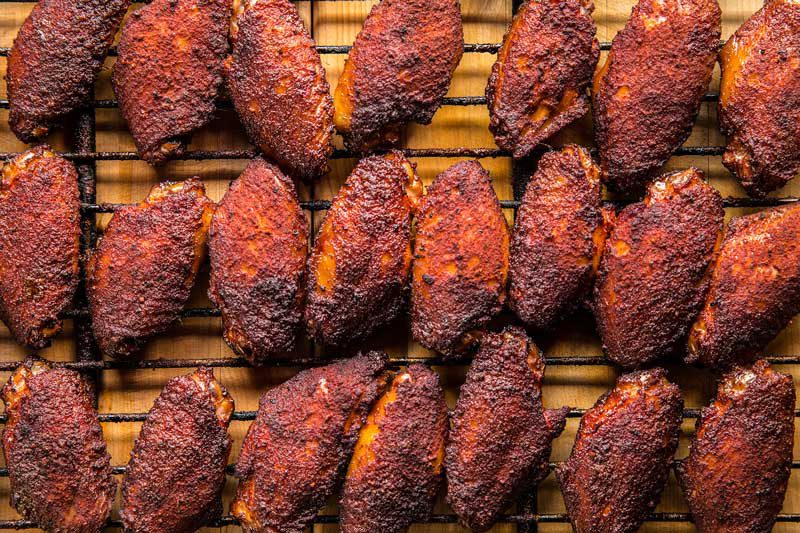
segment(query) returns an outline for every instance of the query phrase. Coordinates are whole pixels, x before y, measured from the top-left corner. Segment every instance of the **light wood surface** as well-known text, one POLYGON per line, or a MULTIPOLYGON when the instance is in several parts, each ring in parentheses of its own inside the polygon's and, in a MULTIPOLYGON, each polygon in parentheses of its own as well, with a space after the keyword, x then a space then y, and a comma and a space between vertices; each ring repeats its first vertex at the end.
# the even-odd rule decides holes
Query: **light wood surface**
MULTIPOLYGON (((209 195, 217 201, 247 161, 216 160, 203 162, 183 161, 170 163, 157 171, 142 162, 101 162, 97 165, 99 202, 139 202, 153 184, 165 179, 181 179, 198 174, 207 184, 209 195)), ((495 147, 487 128, 489 116, 485 106, 447 107, 440 109, 430 126, 411 126, 404 141, 407 147, 495 147)), ((99 412, 146 413, 167 379, 184 371, 180 369, 106 371, 101 378, 99 412)), ((617 371, 606 366, 551 366, 547 371, 543 395, 546 406, 588 407, 612 385, 617 371)), ((315 1, 313 7, 306 1, 297 4, 318 45, 351 45, 373 1, 315 1)), ((190 319, 149 344, 145 357, 229 357, 233 355, 222 340, 220 319, 190 319)), ((461 0, 466 43, 499 43, 511 16, 511 0, 461 0)), ((297 369, 222 369, 214 372, 235 398, 237 410, 255 410, 260 393, 293 375, 297 369)), ((590 317, 585 314, 567 320, 554 335, 536 340, 549 356, 600 355, 600 345, 590 317)), ((221 149, 249 146, 232 110, 221 110, 215 120, 192 138, 191 149, 221 149)), ((494 54, 466 53, 455 75, 449 96, 482 96, 494 54)), ((134 146, 117 109, 96 110, 98 151, 128 151, 134 146)), ((687 408, 706 404, 714 391, 713 378, 708 372, 672 366, 669 374, 684 390, 687 408)), ((744 192, 721 164, 720 157, 674 157, 667 168, 683 168, 692 164, 705 171, 723 196, 744 196, 744 192)), ((594 16, 600 41, 608 41, 626 23, 633 0, 597 0, 594 16)), ((429 353, 409 339, 407 323, 399 321, 370 343, 396 356, 425 356, 429 353)), ((103 425, 114 465, 125 465, 140 423, 116 423, 103 425)), ((717 146, 725 142, 717 130, 715 104, 705 102, 688 146, 717 146)), ((26 2, 0 3, 0 46, 11 46, 14 36, 33 4, 26 2)), ((303 198, 331 199, 355 162, 348 159, 332 162, 332 173, 312 189, 302 189, 303 198)), ((722 0, 724 39, 760 6, 758 0, 722 0)), ((511 163, 507 158, 480 160, 493 176, 495 189, 501 199, 512 199, 511 163)), ((538 506, 541 513, 561 513, 565 509, 555 480, 551 474, 539 489, 538 506)), ((789 326, 766 350, 769 355, 800 354, 800 326, 789 326)), ((41 355, 55 360, 74 359, 73 326, 68 320, 63 334, 41 355)), ((587 116, 551 141, 554 147, 568 141, 591 145, 591 120, 587 116)), ((687 509, 672 475, 657 511, 683 512, 687 509)), ((440 369, 450 405, 454 405, 466 367, 440 369)), ((420 158, 415 161, 426 185, 455 160, 420 158)), ((579 420, 570 418, 565 433, 554 442, 553 461, 567 458, 579 420)), ((19 361, 26 355, 0 324, 0 361, 19 361)), ((18 152, 25 148, 7 128, 7 110, 0 110, 0 152, 18 152)), ((800 514, 800 476, 794 470, 783 512, 800 514)), ((0 519, 19 518, 9 504, 8 477, 0 477, 0 519)), ((114 98, 109 81, 113 58, 108 60, 95 90, 97 99, 114 98)), ((342 67, 345 55, 327 54, 322 57, 333 88, 342 67)), ((642 527, 645 532, 693 531, 691 524, 650 523, 642 527)), ((230 426, 234 440, 232 462, 236 457, 249 422, 234 421, 230 426)), ((206 272, 197 286, 191 306, 208 306, 206 272)), ((416 525, 413 533, 461 531, 456 525, 416 525)), ((47 140, 58 149, 70 149, 70 139, 57 132, 47 140)), ((678 455, 683 457, 695 422, 687 420, 678 455)), ((568 524, 540 524, 541 532, 568 532, 568 524)), ((779 196, 800 195, 800 181, 777 192, 779 196)), ((226 513, 236 482, 229 477, 225 500, 226 513)), ((798 524, 778 524, 776 532, 800 531, 798 524)), ((784 366, 780 368, 800 378, 800 368, 784 366)), ((513 525, 500 525, 492 531, 515 531, 513 525)), ((336 531, 336 526, 317 526, 314 531, 336 531)), ((440 500, 436 512, 451 512, 440 500)), ((315 213, 312 220, 318 227, 322 213, 315 213)), ((99 216, 100 227, 107 223, 108 215, 99 216)), ((5 57, 0 58, 0 70, 5 74, 5 57)), ((5 98, 5 83, 1 83, 0 98, 5 98)), ((333 502, 324 512, 336 512, 333 502)), ((800 457, 800 447, 796 446, 795 457, 800 457)), ((238 526, 223 529, 238 532, 238 526)), ((717 90, 716 78, 710 90, 717 90)), ((1 373, 3 382, 9 373, 1 373)))

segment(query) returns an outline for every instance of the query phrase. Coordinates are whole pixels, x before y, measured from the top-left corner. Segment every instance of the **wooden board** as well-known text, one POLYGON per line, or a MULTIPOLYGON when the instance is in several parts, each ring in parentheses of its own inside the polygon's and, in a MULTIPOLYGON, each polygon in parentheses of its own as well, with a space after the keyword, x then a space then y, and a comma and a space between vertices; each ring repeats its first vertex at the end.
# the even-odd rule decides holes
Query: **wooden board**
MULTIPOLYGON (((98 202, 139 202, 159 180, 200 176, 207 184, 209 195, 217 201, 247 162, 242 160, 176 161, 156 171, 141 161, 127 162, 104 161, 97 164, 98 202)), ((442 107, 430 126, 411 126, 404 141, 406 147, 456 147, 495 148, 488 130, 488 111, 482 106, 442 107)), ((165 382, 182 369, 145 370, 105 371, 100 387, 99 408, 101 412, 146 413, 165 382)), ((551 366, 546 372, 544 403, 551 408, 565 405, 587 408, 612 385, 617 371, 606 366, 551 366)), ((350 45, 374 1, 314 1, 313 8, 307 0, 297 4, 319 45, 350 45)), ((145 357, 229 357, 233 355, 221 338, 221 324, 218 318, 189 319, 149 345, 145 357)), ((511 16, 511 0, 461 0, 466 43, 499 43, 511 16)), ((293 375, 297 369, 253 369, 219 368, 215 373, 234 396, 238 410, 255 410, 260 393, 293 375)), ((537 340, 548 356, 601 355, 600 345, 589 315, 580 315, 567 321, 554 335, 537 340)), ((191 149, 230 149, 250 146, 232 111, 223 109, 212 123, 194 136, 191 149)), ((482 96, 494 54, 466 53, 457 71, 449 96, 482 96)), ((134 146, 117 109, 97 109, 97 151, 130 151, 134 146)), ((715 390, 711 374, 694 369, 670 367, 671 375, 684 390, 687 408, 705 405, 715 390)), ((704 170, 724 196, 745 196, 742 190, 721 164, 720 157, 674 157, 667 167, 680 169, 692 164, 704 170)), ((609 41, 628 18, 633 0, 597 0, 595 15, 600 41, 609 41)), ((370 343, 396 356, 426 356, 430 354, 409 339, 407 322, 399 321, 370 343)), ((113 465, 124 465, 141 424, 137 423, 104 424, 113 465)), ((0 46, 8 47, 33 4, 29 2, 1 2, 0 7, 0 46)), ((687 146, 719 146, 725 141, 717 129, 714 104, 705 103, 687 146)), ((301 190, 303 198, 331 199, 355 162, 341 159, 332 164, 332 173, 312 189, 301 190)), ((759 0, 723 0, 723 38, 727 38, 759 5, 759 0)), ((494 177, 494 185, 500 199, 512 200, 511 163, 506 157, 480 160, 494 177)), ((537 507, 541 513, 561 513, 565 507, 552 474, 540 487, 537 507)), ((800 353, 800 325, 789 326, 767 349, 768 355, 795 355, 800 353)), ((41 355, 58 361, 74 359, 73 326, 68 320, 63 334, 41 355)), ((587 116, 551 141, 554 147, 568 141, 591 145, 591 120, 587 116)), ((466 367, 440 369, 450 405, 454 405, 466 367)), ((686 507, 672 476, 657 511, 685 512, 686 507)), ((418 171, 426 184, 455 160, 449 159, 417 158, 418 171)), ((0 361, 19 361, 26 355, 0 324, 0 361)), ((6 108, 0 111, 0 152, 18 152, 25 148, 8 129, 6 108)), ((579 421, 570 419, 565 432, 554 444, 553 461, 567 458, 579 421)), ((794 470, 784 508, 785 513, 800 513, 800 476, 794 470)), ((8 477, 0 477, 0 520, 19 518, 9 504, 8 477)), ((346 56, 328 53, 322 57, 333 88, 346 56)), ((109 59, 96 87, 97 99, 113 99, 109 78, 113 59, 109 59)), ((691 524, 647 523, 642 532, 693 531, 691 524)), ((234 438, 234 462, 249 422, 234 421, 230 427, 234 438)), ((203 273, 191 305, 199 307, 209 306, 206 296, 207 273, 203 273)), ((456 525, 416 525, 413 533, 461 531, 456 525)), ((58 132, 47 140, 59 150, 70 150, 70 137, 58 132)), ((686 421, 678 456, 684 456, 694 421, 686 421)), ((541 524, 539 532, 568 532, 568 524, 541 524)), ((799 181, 778 192, 779 196, 798 196, 800 187, 799 181)), ((225 498, 226 511, 236 483, 229 477, 225 498)), ((796 524, 778 524, 776 532, 800 531, 796 524)), ((791 372, 800 380, 800 367, 782 366, 781 370, 791 372)), ((494 531, 515 531, 514 525, 500 525, 494 531)), ((336 531, 336 526, 317 526, 314 531, 336 531)), ((449 513, 449 509, 440 501, 435 511, 449 513)), ((100 228, 107 223, 108 214, 98 218, 100 228)), ((312 216, 316 228, 319 224, 321 212, 312 216)), ((0 70, 5 75, 5 57, 1 57, 0 70)), ((0 84, 0 98, 5 98, 5 84, 0 84)), ((333 502, 324 512, 336 512, 333 502)), ((717 91, 716 75, 711 90, 717 91)), ((800 447, 796 447, 795 458, 800 457, 800 447)), ((238 526, 222 529, 238 531, 238 526)), ((8 372, 0 374, 4 382, 8 372)))

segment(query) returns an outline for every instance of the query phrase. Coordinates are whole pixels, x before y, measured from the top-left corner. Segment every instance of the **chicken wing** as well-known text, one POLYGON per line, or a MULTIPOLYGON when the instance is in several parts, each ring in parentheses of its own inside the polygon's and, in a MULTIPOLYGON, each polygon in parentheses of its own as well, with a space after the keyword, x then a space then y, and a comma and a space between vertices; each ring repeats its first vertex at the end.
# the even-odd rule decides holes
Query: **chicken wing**
POLYGON ((615 388, 604 395, 583 415, 572 452, 568 460, 557 467, 556 472, 574 530, 582 533, 607 532, 635 532, 657 504, 666 482, 677 446, 682 418, 683 401, 679 387, 667 381, 665 370, 657 368, 623 375, 617 381, 615 388))
POLYGON ((770 0, 743 25, 726 44, 719 55, 722 72, 718 110, 720 128, 728 137, 723 162, 739 179, 749 195, 759 197, 781 187, 800 171, 800 60, 797 53, 800 48, 800 4, 791 0, 770 0))
POLYGON ((374 148, 397 145, 404 125, 410 122, 429 124, 447 92, 454 72, 463 54, 463 34, 459 0, 382 0, 371 11, 349 54, 334 94, 335 110, 334 123, 350 148, 366 152, 374 148))
POLYGON ((333 150, 331 142, 333 131, 333 102, 320 58, 295 6, 288 0, 235 0, 231 34, 232 50, 225 66, 225 74, 230 95, 239 117, 252 142, 267 156, 293 177, 309 181, 327 171, 327 160, 333 150))
POLYGON ((68 115, 78 108, 88 103, 96 79, 124 15, 130 4, 130 0, 39 0, 20 28, 8 57, 6 80, 9 103, 9 123, 12 130, 21 141, 31 143, 45 136, 68 115))
POLYGON ((157 533, 191 533, 220 516, 222 511, 221 499, 231 442, 228 427, 235 404, 226 390, 216 380, 210 368, 200 368, 192 374, 171 379, 166 385, 150 411, 133 448, 122 486, 122 502, 121 517, 126 531, 157 533))
POLYGON ((343 478, 361 427, 365 423, 371 404, 383 392, 388 380, 386 355, 376 352, 369 353, 304 371, 285 383, 268 391, 261 397, 258 413, 245 438, 236 468, 239 485, 231 510, 245 532, 261 532, 302 533, 343 478))
POLYGON ((594 7, 590 0, 528 0, 522 4, 505 37, 486 89, 486 96, 490 114, 490 129, 499 148, 512 152, 514 158, 522 158, 530 154, 537 145, 589 111, 589 98, 587 89, 599 57, 599 46, 595 37, 596 27, 591 17, 594 7))
POLYGON ((542 354, 521 328, 509 327, 501 333, 489 333, 481 338, 480 347, 468 372, 453 415, 452 428, 446 451, 445 464, 448 486, 447 500, 457 514, 462 525, 478 532, 490 529, 502 511, 508 507, 519 493, 534 488, 549 472, 548 464, 552 442, 564 429, 568 408, 545 410, 542 405, 541 388, 545 364, 542 354))
POLYGON ((601 189, 598 169, 587 150, 575 145, 569 145, 559 152, 549 152, 540 159, 536 173, 531 177, 520 205, 511 238, 509 302, 512 309, 523 322, 539 330, 548 329, 559 319, 579 306, 588 296, 600 258, 609 223, 601 206, 601 189))
POLYGON ((731 365, 751 361, 800 311, 800 205, 795 204, 762 211, 751 215, 734 218, 729 225, 711 276, 711 282, 704 306, 690 332, 686 361, 711 367, 724 368, 731 365))
POLYGON ((650 186, 643 202, 632 204, 623 209, 615 221, 613 230, 606 241, 594 293, 595 316, 606 356, 626 368, 642 367, 674 354, 682 355, 687 334, 703 303, 711 273, 712 260, 721 240, 724 214, 722 200, 718 192, 702 181, 703 175, 697 168, 665 175, 650 186))
POLYGON ((211 120, 215 110, 215 99, 222 81, 223 62, 227 52, 227 36, 231 10, 230 0, 155 0, 132 13, 123 29, 118 48, 118 57, 113 70, 113 87, 119 102, 121 113, 129 127, 138 151, 142 158, 155 166, 183 154, 191 134, 211 120))
POLYGON ((19 342, 35 349, 44 348, 61 329, 62 323, 60 316, 72 303, 79 279, 80 231, 80 209, 77 171, 72 164, 54 153, 46 146, 39 146, 16 157, 3 167, 0 183, 0 284, 0 316, 19 342))
POLYGON ((441 482, 448 426, 448 412, 437 374, 421 364, 414 364, 396 375, 389 388, 373 407, 361 432, 347 473, 341 504, 341 529, 343 533, 403 533, 413 523, 427 520, 441 482))
POLYGON ((95 339, 103 353, 119 358, 131 357, 142 348, 148 338, 164 331, 177 320, 188 299, 197 273, 204 258, 208 230, 215 206, 205 195, 204 185, 196 177, 181 183, 166 182, 154 187, 147 198, 139 205, 122 208, 114 214, 90 261, 87 292, 95 339))
POLYGON ((292 181, 275 166, 258 157, 251 161, 241 175, 230 187, 216 209, 209 232, 209 251, 211 267, 209 297, 221 310, 224 328, 224 338, 234 351, 245 356, 253 364, 257 365, 292 352, 302 317, 305 294, 306 260, 308 253, 308 222, 300 207, 292 181))
POLYGON ((595 74, 593 90, 593 109, 595 133, 603 179, 614 190, 631 195, 641 191, 649 179, 689 137, 714 68, 720 35, 721 13, 717 0, 640 0, 625 27, 614 37, 610 53, 604 65, 595 74))
POLYGON ((770 533, 782 506, 791 470, 794 432, 794 415, 795 395, 792 377, 775 371, 766 361, 760 360, 750 367, 737 367, 721 379, 716 398, 710 407, 703 409, 689 455, 677 468, 677 474, 698 531, 702 533, 770 533))
POLYGON ((396 318, 405 306, 412 258, 411 237, 411 218, 422 191, 422 184, 415 172, 415 167, 398 151, 384 156, 371 156, 360 161, 333 201, 319 231, 309 263, 308 302, 306 309, 306 323, 309 334, 322 344, 340 346, 367 337, 372 331, 396 318))
POLYGON ((45 361, 31 357, 14 372, 2 391, 7 419, 3 433, 3 449, 11 487, 11 504, 23 517, 36 523, 39 528, 55 533, 100 533, 110 514, 116 491, 116 486, 102 430, 93 405, 93 393, 86 379, 76 372, 62 368, 52 369, 45 361))
POLYGON ((416 233, 412 271, 411 325, 414 339, 427 348, 435 350, 448 357, 456 357, 465 350, 473 339, 475 330, 483 326, 503 308, 509 265, 509 234, 507 224, 487 172, 476 160, 455 164, 437 177, 423 198, 416 221, 416 233))

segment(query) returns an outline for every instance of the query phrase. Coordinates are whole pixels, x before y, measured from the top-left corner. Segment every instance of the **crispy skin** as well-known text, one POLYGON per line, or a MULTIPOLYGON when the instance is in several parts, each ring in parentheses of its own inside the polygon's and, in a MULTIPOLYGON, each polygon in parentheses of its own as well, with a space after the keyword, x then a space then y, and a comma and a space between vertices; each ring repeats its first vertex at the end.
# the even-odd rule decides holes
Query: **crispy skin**
POLYGON ((122 506, 121 515, 126 531, 157 533, 191 533, 221 515, 222 509, 221 497, 225 482, 225 473, 231 445, 228 427, 235 404, 224 387, 218 383, 210 369, 200 368, 192 374, 171 379, 166 385, 152 407, 135 443, 122 485, 122 506))
POLYGON ((666 380, 666 372, 661 368, 622 375, 617 381, 615 388, 605 394, 583 415, 572 452, 568 460, 557 467, 556 472, 573 528, 580 533, 603 532, 617 533, 635 532, 657 504, 668 477, 669 471, 678 442, 683 406, 680 388, 666 380))
POLYGON ((51 369, 47 363, 36 358, 30 358, 17 368, 2 391, 7 420, 3 433, 3 449, 11 486, 11 504, 23 517, 36 523, 40 528, 53 533, 99 533, 109 516, 116 492, 116 486, 102 430, 93 405, 93 393, 85 378, 76 372, 62 368, 51 369))
POLYGON ((336 196, 320 228, 309 263, 308 300, 305 318, 309 334, 322 344, 340 346, 365 338, 376 329, 397 317, 405 306, 412 258, 411 235, 411 217, 422 191, 422 185, 412 164, 398 151, 384 156, 371 156, 360 161, 336 196))
POLYGON ((128 125, 139 153, 143 159, 154 165, 161 164, 184 153, 190 134, 210 121, 215 111, 215 99, 222 81, 223 62, 227 52, 227 35, 231 9, 229 0, 155 0, 131 14, 124 27, 118 47, 119 55, 113 70, 113 86, 120 105, 120 110, 128 125))
POLYGON ((36 349, 44 348, 63 326, 60 316, 71 304, 79 281, 80 210, 77 172, 71 163, 55 154, 46 146, 39 146, 16 157, 3 168, 0 178, 0 316, 19 342, 36 349))
POLYGON ((341 529, 343 533, 400 533, 406 531, 412 523, 426 521, 441 483, 444 456, 449 422, 447 407, 437 374, 421 364, 415 364, 395 376, 389 389, 373 407, 361 432, 347 474, 341 504, 341 529))
POLYGON ((599 46, 595 37, 596 27, 591 17, 594 7, 591 1, 567 0, 528 0, 520 8, 505 36, 486 89, 486 94, 490 115, 489 127, 499 148, 512 152, 515 158, 526 157, 538 145, 569 124, 589 111, 589 97, 586 90, 590 82, 599 57, 599 46))
POLYGON ((295 6, 289 0, 235 0, 234 17, 231 28, 232 52, 225 64, 225 74, 230 95, 240 119, 251 140, 269 159, 273 160, 286 172, 294 177, 309 181, 328 171, 327 160, 333 150, 331 142, 333 131, 333 102, 324 69, 311 37, 306 30, 295 6))
POLYGON ((751 215, 734 218, 729 225, 712 273, 710 287, 702 310, 689 335, 687 362, 720 368, 750 361, 784 328, 800 310, 800 205, 791 205, 762 211, 751 215))
POLYGON ((371 352, 350 359, 303 371, 285 383, 268 391, 261 397, 258 413, 245 438, 236 468, 236 475, 240 480, 236 496, 231 505, 231 513, 239 520, 244 532, 302 533, 343 478, 361 427, 365 423, 371 405, 384 389, 388 378, 386 371, 387 361, 385 353, 371 352))
POLYGON ((575 145, 570 145, 558 152, 549 152, 540 159, 536 173, 530 179, 517 214, 511 238, 509 302, 512 309, 527 325, 540 330, 548 329, 559 319, 579 306, 589 294, 603 247, 607 226, 601 206, 601 190, 598 169, 587 150, 575 145))
POLYGON ((22 142, 32 143, 46 135, 76 108, 88 103, 93 86, 124 15, 130 4, 130 0, 39 0, 19 30, 8 58, 6 77, 9 101, 9 123, 13 132, 22 142))
POLYGON ((447 499, 459 517, 460 524, 475 531, 485 531, 491 528, 501 512, 509 506, 517 494, 535 487, 549 472, 548 463, 552 442, 564 429, 568 408, 545 410, 542 405, 541 388, 545 363, 540 351, 519 327, 508 327, 501 333, 489 333, 482 337, 480 346, 461 389, 452 421, 452 428, 446 451, 445 463, 448 485, 447 499))
POLYGON ((638 193, 648 182, 653 171, 657 171, 689 136, 711 78, 720 36, 721 14, 717 0, 640 0, 625 27, 614 37, 611 50, 605 64, 595 74, 593 93, 593 110, 595 134, 604 181, 614 190, 628 194, 638 193))
POLYGON ((716 398, 710 407, 703 409, 690 450, 689 456, 678 465, 677 474, 698 531, 702 533, 769 533, 782 506, 791 470, 794 424, 795 393, 792 377, 775 371, 765 360, 760 360, 750 367, 736 367, 721 379, 716 398))
POLYGON ((475 330, 482 327, 503 308, 509 265, 509 232, 497 197, 492 187, 488 172, 476 161, 456 163, 437 177, 423 198, 416 221, 416 233, 412 271, 411 325, 413 337, 425 347, 439 352, 448 357, 458 357, 468 346, 475 330))
POLYGON ((690 327, 700 310, 707 290, 713 256, 721 240, 724 214, 721 197, 716 190, 702 181, 702 172, 694 168, 664 176, 650 186, 644 201, 626 206, 616 219, 613 230, 606 241, 594 293, 595 314, 606 357, 627 368, 642 367, 674 354, 682 355, 684 343, 690 327))
POLYGON ((781 187, 800 171, 800 60, 797 53, 800 48, 800 4, 790 0, 770 0, 743 25, 726 44, 719 55, 722 72, 718 113, 721 130, 728 135, 728 145, 722 160, 726 167, 738 177, 749 195, 759 197, 781 187))
POLYGON ((209 297, 221 310, 225 330, 224 338, 234 351, 245 356, 253 364, 259 364, 292 351, 302 317, 305 294, 306 260, 308 255, 308 221, 300 207, 292 181, 275 166, 257 157, 250 162, 242 174, 230 187, 216 209, 209 232, 209 251, 211 267, 209 297))
POLYGON ((177 320, 188 299, 197 273, 204 258, 207 234, 215 206, 205 195, 204 185, 196 177, 181 183, 166 182, 154 187, 147 198, 139 205, 122 208, 115 213, 90 261, 87 291, 95 339, 103 353, 118 358, 129 358, 142 348, 148 338, 166 330, 177 320))
POLYGON ((335 125, 351 149, 366 151, 383 146, 392 146, 398 143, 403 126, 410 122, 429 124, 448 90, 453 74, 463 54, 463 34, 459 0, 382 0, 370 12, 349 54, 335 92, 335 125))

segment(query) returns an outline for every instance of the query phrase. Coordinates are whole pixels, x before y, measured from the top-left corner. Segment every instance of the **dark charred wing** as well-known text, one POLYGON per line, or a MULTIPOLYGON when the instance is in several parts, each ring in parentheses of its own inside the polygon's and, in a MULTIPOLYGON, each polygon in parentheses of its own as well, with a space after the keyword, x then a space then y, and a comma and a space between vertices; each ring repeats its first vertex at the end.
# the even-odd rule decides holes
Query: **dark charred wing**
POLYGON ((140 156, 151 164, 160 164, 183 153, 191 133, 209 122, 214 114, 216 97, 222 81, 223 62, 227 51, 227 36, 231 11, 230 2, 226 0, 155 0, 131 14, 123 29, 118 48, 118 56, 113 73, 113 83, 116 96, 119 100, 121 113, 127 122, 140 156))
POLYGON ((587 89, 599 57, 599 46, 595 37, 596 27, 591 17, 592 5, 576 0, 556 1, 526 1, 520 8, 506 35, 489 79, 486 92, 490 115, 490 128, 499 147, 512 152, 515 158, 526 157, 538 145, 570 123, 586 114, 590 108, 587 89))
POLYGON ((682 418, 683 402, 679 388, 667 381, 665 370, 657 368, 623 375, 618 380, 614 389, 607 393, 583 416, 572 452, 568 460, 559 465, 556 472, 573 528, 577 531, 635 532, 650 514, 660 499, 677 446, 682 418))
POLYGON ((376 403, 360 433, 348 471, 341 504, 341 528, 344 533, 403 532, 413 523, 427 520, 440 486, 448 427, 448 412, 437 374, 423 365, 415 364, 396 376, 387 392, 376 403))
POLYGON ((262 364, 272 358, 284 356, 293 350, 302 317, 305 297, 308 221, 300 207, 293 183, 275 166, 258 157, 251 161, 239 178, 232 184, 216 209, 209 232, 209 251, 211 267, 209 297, 221 309, 225 340, 236 352, 245 356, 254 364, 262 364))
POLYGON ((80 209, 77 171, 71 163, 55 154, 46 146, 39 146, 16 157, 3 168, 0 184, 0 273, 0 316, 18 341, 36 349, 44 348, 63 326, 60 316, 72 303, 79 279, 80 209))
POLYGON ((698 531, 704 533, 770 532, 781 509, 791 470, 794 427, 795 392, 792 377, 774 370, 762 359, 750 367, 737 367, 722 378, 715 400, 709 408, 703 409, 689 455, 678 468, 678 477, 698 531))
POLYGON ((245 438, 237 465, 237 475, 240 479, 236 497, 231 505, 231 511, 246 532, 273 531, 302 533, 342 479, 361 427, 367 417, 371 405, 384 389, 388 377, 386 373, 387 360, 385 354, 372 352, 325 366, 304 371, 288 381, 264 394, 260 400, 259 411, 245 438))
POLYGON ((615 362, 627 368, 641 367, 674 354, 682 355, 685 341, 691 325, 702 307, 711 273, 710 266, 721 237, 724 214, 721 197, 715 189, 703 182, 701 172, 695 168, 664 176, 650 186, 644 202, 628 205, 619 215, 607 240, 594 292, 595 315, 606 355, 615 362))
POLYGON ((166 182, 153 188, 145 201, 138 205, 124 208, 115 213, 90 261, 87 291, 95 339, 103 353, 120 358, 131 357, 142 347, 148 338, 164 331, 177 320, 188 299, 198 270, 205 256, 205 245, 214 205, 206 196, 203 184, 196 177, 181 183, 166 182))
POLYGON ((130 0, 42 0, 37 3, 19 31, 9 54, 6 74, 9 103, 9 122, 12 130, 21 141, 31 143, 43 137, 67 115, 87 102, 96 79, 122 19, 130 4, 130 0))

